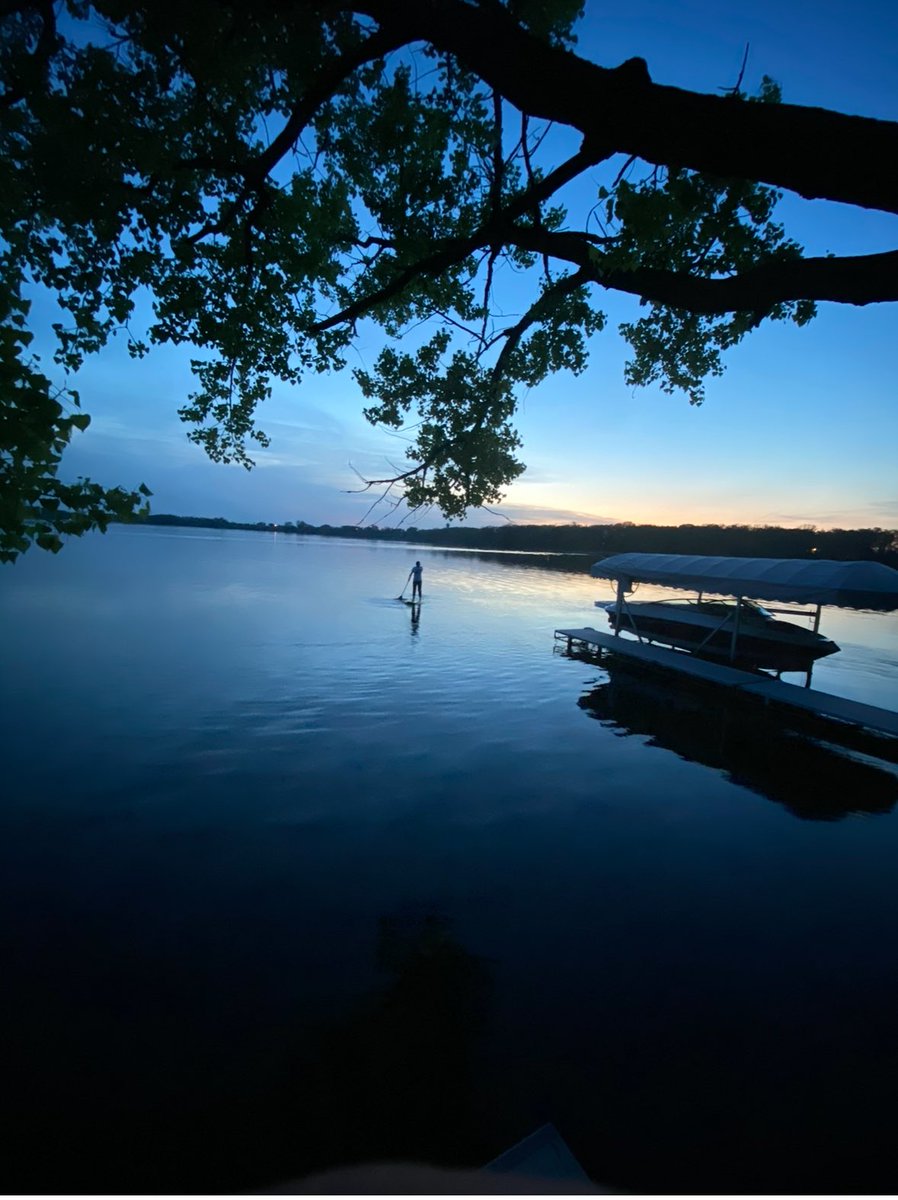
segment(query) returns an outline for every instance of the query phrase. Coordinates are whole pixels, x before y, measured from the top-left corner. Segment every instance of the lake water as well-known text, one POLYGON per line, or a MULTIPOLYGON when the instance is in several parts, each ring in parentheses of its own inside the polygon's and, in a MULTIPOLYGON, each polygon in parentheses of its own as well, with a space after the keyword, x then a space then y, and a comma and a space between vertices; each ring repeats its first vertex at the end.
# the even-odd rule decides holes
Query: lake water
MULTIPOLYGON (((557 653, 554 628, 601 623, 592 602, 611 590, 553 560, 235 532, 120 528, 70 544, 58 558, 34 553, 0 574, 4 778, 2 824, 5 1160, 3 1191, 237 1191, 339 1163, 385 1158, 480 1165, 550 1120, 591 1176, 603 1185, 637 1191, 893 1191, 898 1062, 898 770, 734 715, 725 703, 557 653), (417 613, 396 600, 415 557, 424 563, 424 603, 417 613)), ((822 628, 844 648, 815 668, 814 686, 892 708, 898 704, 898 618, 825 610, 822 628)))

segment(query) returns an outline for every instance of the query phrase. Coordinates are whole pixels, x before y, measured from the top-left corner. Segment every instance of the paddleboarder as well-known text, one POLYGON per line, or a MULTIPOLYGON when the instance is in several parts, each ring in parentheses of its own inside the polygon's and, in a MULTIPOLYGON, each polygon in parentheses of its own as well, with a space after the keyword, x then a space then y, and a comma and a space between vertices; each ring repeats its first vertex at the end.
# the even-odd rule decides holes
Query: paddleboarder
POLYGON ((414 603, 416 597, 420 602, 422 595, 422 573, 423 569, 420 561, 416 561, 409 574, 406 585, 410 579, 412 582, 412 603, 414 603))

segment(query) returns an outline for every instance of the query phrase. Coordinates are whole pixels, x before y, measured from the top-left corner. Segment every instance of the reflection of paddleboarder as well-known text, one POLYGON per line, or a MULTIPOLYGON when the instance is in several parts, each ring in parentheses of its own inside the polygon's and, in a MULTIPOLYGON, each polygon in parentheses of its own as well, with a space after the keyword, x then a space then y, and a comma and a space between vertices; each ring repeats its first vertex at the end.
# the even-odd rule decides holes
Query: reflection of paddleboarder
POLYGON ((420 561, 416 561, 409 574, 408 580, 412 580, 412 602, 414 602, 416 597, 420 600, 422 596, 422 567, 420 561))

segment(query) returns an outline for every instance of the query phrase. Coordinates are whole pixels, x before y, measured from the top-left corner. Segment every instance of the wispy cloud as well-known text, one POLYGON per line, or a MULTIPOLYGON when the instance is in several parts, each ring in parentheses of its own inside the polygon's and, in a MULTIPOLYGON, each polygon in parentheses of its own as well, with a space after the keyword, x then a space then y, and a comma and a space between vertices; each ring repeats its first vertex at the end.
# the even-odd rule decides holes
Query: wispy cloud
POLYGON ((195 462, 202 452, 188 441, 182 425, 172 430, 128 427, 125 423, 105 419, 93 421, 86 432, 74 438, 65 452, 64 461, 66 467, 81 470, 86 462, 101 461, 104 465, 121 464, 122 468, 133 469, 137 465, 147 468, 161 463, 172 464, 195 462))
POLYGON ((311 437, 328 443, 342 441, 346 436, 346 424, 335 416, 320 409, 305 408, 296 420, 286 420, 267 419, 264 410, 258 412, 258 423, 270 437, 273 443, 284 441, 291 444, 311 437))
POLYGON ((498 506, 493 510, 478 510, 477 514, 472 514, 471 522, 477 525, 479 516, 492 517, 491 523, 495 522, 496 514, 518 524, 616 524, 621 518, 600 515, 586 511, 554 507, 547 505, 539 505, 516 503, 507 503, 498 506))
POLYGON ((827 511, 813 510, 802 512, 774 512, 763 515, 762 520, 770 524, 795 525, 812 525, 823 528, 831 527, 852 528, 885 525, 889 527, 898 522, 898 499, 873 500, 862 506, 827 511))

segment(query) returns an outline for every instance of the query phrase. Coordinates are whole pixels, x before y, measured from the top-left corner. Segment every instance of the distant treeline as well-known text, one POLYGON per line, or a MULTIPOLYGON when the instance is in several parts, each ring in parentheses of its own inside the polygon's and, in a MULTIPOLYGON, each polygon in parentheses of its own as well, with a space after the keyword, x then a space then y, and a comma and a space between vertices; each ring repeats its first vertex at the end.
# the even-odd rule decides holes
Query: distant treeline
POLYGON ((898 530, 869 529, 841 530, 819 530, 812 527, 784 528, 773 526, 723 525, 642 525, 627 523, 592 525, 509 525, 474 528, 455 526, 433 529, 314 525, 302 521, 279 524, 234 522, 219 518, 190 517, 161 514, 144 517, 140 524, 232 529, 369 540, 386 540, 453 548, 502 551, 577 554, 596 558, 623 552, 640 552, 783 558, 811 558, 841 560, 876 560, 898 568, 898 530))

